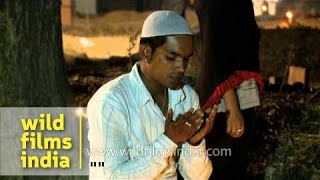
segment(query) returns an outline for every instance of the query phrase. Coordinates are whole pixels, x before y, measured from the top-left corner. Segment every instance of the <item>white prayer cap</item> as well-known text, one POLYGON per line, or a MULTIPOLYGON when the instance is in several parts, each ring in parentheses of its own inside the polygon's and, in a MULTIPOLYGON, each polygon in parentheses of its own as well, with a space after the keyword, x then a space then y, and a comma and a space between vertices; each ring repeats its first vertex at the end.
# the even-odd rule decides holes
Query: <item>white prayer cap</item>
POLYGON ((192 32, 186 20, 181 16, 174 11, 163 10, 161 11, 157 11, 152 13, 148 16, 144 22, 142 29, 141 37, 143 38, 159 36, 176 35, 184 34, 191 35, 192 35, 192 32))

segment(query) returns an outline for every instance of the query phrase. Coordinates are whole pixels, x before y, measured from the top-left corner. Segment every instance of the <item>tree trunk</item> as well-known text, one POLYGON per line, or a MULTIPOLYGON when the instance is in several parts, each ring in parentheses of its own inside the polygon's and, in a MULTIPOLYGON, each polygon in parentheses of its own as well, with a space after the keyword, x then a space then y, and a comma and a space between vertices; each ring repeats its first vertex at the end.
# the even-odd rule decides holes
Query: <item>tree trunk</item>
MULTIPOLYGON (((54 106, 66 106, 71 105, 72 99, 67 80, 67 75, 63 57, 62 38, 60 15, 60 10, 61 0, 1 0, 0 3, 0 106, 12 107, 15 106, 33 107, 42 106, 47 107, 54 106)), ((77 177, 73 176, 59 177, 53 176, 49 177, 37 176, 39 177, 29 176, 2 176, 0 179, 47 179, 51 180, 74 179, 87 179, 86 176, 77 177)))
POLYGON ((166 10, 170 10, 174 11, 183 16, 184 16, 185 11, 187 4, 188 3, 184 0, 163 0, 162 2, 161 9, 166 10))
POLYGON ((259 72, 259 31, 255 19, 251 0, 197 0, 195 3, 195 7, 199 22, 201 42, 202 46, 201 69, 198 79, 198 91, 201 103, 203 104, 210 96, 218 85, 225 81, 234 71, 239 70, 259 72))
POLYGON ((154 10, 158 10, 161 9, 161 5, 163 0, 151 0, 149 3, 149 5, 150 9, 154 10))
POLYGON ((65 106, 69 103, 71 98, 68 86, 66 71, 63 58, 62 37, 60 17, 60 10, 61 0, 1 0, 0 3, 0 92, 0 106, 65 106))

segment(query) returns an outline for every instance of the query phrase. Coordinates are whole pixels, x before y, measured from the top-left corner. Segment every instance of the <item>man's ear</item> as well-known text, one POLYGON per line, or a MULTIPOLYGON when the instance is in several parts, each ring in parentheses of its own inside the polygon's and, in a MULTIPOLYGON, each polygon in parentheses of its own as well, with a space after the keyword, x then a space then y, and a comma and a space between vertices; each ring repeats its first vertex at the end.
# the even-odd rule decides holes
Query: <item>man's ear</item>
POLYGON ((146 62, 150 62, 152 54, 152 50, 150 46, 148 45, 142 44, 141 46, 140 44, 139 51, 141 60, 146 62))

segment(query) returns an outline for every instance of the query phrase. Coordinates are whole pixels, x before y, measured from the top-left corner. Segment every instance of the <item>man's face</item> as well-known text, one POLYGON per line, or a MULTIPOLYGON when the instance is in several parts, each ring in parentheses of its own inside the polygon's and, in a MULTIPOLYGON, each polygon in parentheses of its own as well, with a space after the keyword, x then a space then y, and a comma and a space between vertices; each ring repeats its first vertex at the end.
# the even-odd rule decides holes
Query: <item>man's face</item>
POLYGON ((156 49, 152 56, 149 66, 149 70, 151 78, 161 85, 168 88, 173 89, 178 89, 183 87, 182 78, 188 65, 189 60, 193 53, 193 40, 192 36, 188 35, 176 35, 174 36, 168 36, 165 43, 161 46, 156 49))

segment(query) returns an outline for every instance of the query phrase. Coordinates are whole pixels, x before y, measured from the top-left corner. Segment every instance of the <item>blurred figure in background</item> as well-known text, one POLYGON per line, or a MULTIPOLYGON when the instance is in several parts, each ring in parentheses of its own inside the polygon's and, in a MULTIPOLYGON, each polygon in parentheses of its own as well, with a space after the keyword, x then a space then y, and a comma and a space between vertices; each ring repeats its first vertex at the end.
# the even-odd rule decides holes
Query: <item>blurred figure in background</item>
MULTIPOLYGON (((263 90, 263 81, 259 71, 259 31, 255 19, 251 0, 233 0, 229 1, 223 0, 195 0, 195 7, 200 25, 200 33, 202 44, 201 70, 198 79, 198 91, 203 111, 222 100, 225 106, 226 112, 217 113, 214 129, 206 138, 208 148, 229 148, 233 151, 231 156, 211 156, 214 167, 212 178, 216 180, 241 179, 249 179, 246 169, 248 162, 248 154, 251 150, 253 139, 255 114, 253 107, 258 104, 250 106, 245 110, 241 110, 239 104, 239 98, 237 95, 237 87, 245 81, 252 80, 256 84, 255 88, 259 87, 260 92, 263 90)), ((258 90, 252 97, 259 97, 258 90)))

